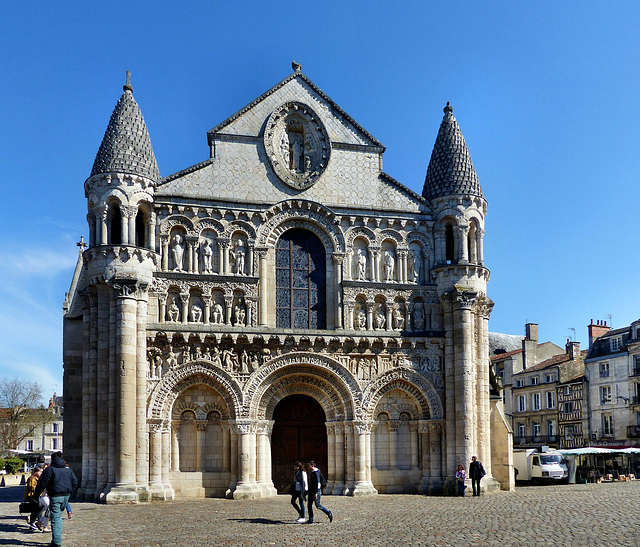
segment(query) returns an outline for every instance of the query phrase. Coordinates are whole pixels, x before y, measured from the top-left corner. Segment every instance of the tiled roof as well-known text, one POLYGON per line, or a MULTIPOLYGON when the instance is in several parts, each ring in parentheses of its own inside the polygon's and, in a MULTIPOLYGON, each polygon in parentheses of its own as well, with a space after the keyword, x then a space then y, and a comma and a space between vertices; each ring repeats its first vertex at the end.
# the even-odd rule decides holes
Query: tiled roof
MULTIPOLYGON (((490 361, 499 361, 521 353, 522 353, 522 349, 513 350, 508 352, 497 354, 490 357, 490 361)), ((551 344, 551 342, 543 342, 545 343, 538 344, 536 348, 540 348, 548 344, 551 344)))
POLYGON ((124 88, 124 92, 115 107, 93 165, 91 176, 106 173, 120 173, 140 175, 155 181, 161 179, 146 125, 139 107, 133 96, 131 87, 128 83, 124 88))
POLYGON ((448 103, 444 110, 445 114, 436 139, 429 164, 422 194, 424 198, 431 200, 439 197, 457 195, 469 195, 483 197, 482 190, 464 138, 454 116, 452 107, 448 103))
MULTIPOLYGON (((549 367, 558 365, 567 362, 571 361, 570 354, 566 353, 564 354, 556 355, 546 360, 536 364, 521 371, 513 375, 519 375, 534 371, 542 370, 549 367)), ((587 354, 587 350, 581 350, 580 354, 583 359, 587 354)))

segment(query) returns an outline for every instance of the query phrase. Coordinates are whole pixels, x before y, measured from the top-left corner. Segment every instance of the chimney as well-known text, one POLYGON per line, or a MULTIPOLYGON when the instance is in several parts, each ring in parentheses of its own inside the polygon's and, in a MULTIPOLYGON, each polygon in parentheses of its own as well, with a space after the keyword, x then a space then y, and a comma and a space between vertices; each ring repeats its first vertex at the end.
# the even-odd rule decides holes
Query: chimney
POLYGON ((610 326, 606 325, 606 321, 597 320, 595 324, 592 318, 591 322, 588 326, 589 348, 591 348, 595 340, 610 330, 610 326))
POLYGON ((573 341, 567 340, 566 348, 566 352, 570 357, 571 360, 575 360, 580 357, 580 342, 573 341))
POLYGON ((536 364, 536 357, 538 341, 538 324, 532 323, 527 323, 525 326, 525 338, 522 342, 523 358, 523 369, 525 369, 536 364))

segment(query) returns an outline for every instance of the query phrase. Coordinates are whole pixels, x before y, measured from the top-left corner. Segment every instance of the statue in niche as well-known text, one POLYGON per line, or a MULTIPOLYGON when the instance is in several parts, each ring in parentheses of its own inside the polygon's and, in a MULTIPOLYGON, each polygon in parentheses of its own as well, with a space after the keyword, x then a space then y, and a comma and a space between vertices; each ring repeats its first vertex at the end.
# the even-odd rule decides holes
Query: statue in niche
POLYGON ((249 368, 249 357, 246 351, 244 350, 243 349, 240 355, 240 372, 246 374, 250 373, 249 368))
POLYGON ((191 361, 191 357, 190 348, 186 347, 182 352, 182 363, 183 365, 188 363, 191 361))
POLYGON ((289 137, 287 131, 283 131, 281 135, 280 146, 280 154, 281 152, 283 158, 288 158, 289 156, 289 137))
POLYGON ((367 259, 366 252, 362 249, 358 249, 357 252, 356 262, 357 272, 357 280, 361 281, 365 280, 366 273, 367 259))
POLYGON ((375 317, 376 328, 379 330, 383 330, 385 326, 386 321, 386 317, 384 308, 383 306, 379 306, 376 312, 376 319, 375 317))
POLYGON ((168 315, 169 321, 174 322, 179 322, 180 318, 180 309, 177 304, 176 297, 172 298, 168 308, 168 315))
POLYGON ((235 245, 235 250, 231 250, 231 257, 235 262, 235 273, 238 275, 245 275, 245 260, 246 254, 244 241, 242 239, 238 239, 235 245))
POLYGON ((400 330, 404 329, 404 324, 405 320, 403 311, 401 305, 396 305, 393 310, 393 314, 394 328, 400 330))
POLYGON ((194 322, 201 322, 202 318, 202 308, 197 304, 193 304, 191 307, 191 321, 194 322))
POLYGON ((246 311, 245 306, 240 304, 236 304, 234 311, 235 319, 234 326, 245 326, 246 322, 246 311))
POLYGON ((200 346, 196 346, 194 353, 194 359, 197 360, 201 360, 202 358, 202 352, 200 346))
POLYGON ((423 331, 425 328, 425 320, 424 311, 423 307, 422 302, 414 302, 413 307, 413 317, 414 329, 417 331, 423 331))
POLYGON ((213 251, 211 247, 209 239, 205 239, 203 243, 202 250, 204 273, 210 274, 213 273, 213 251))
POLYGON ((224 311, 222 305, 217 300, 214 304, 213 309, 213 323, 216 324, 222 324, 224 321, 224 311))
POLYGON ((169 369, 171 369, 177 366, 178 364, 177 357, 175 353, 174 353, 172 349, 170 349, 167 357, 167 361, 169 369))
POLYGON ((289 146, 289 169, 295 173, 299 173, 303 172, 304 160, 304 149, 302 139, 302 133, 290 131, 288 136, 289 146))
POLYGON ((419 283, 421 265, 422 259, 421 261, 420 251, 417 249, 411 249, 408 256, 408 267, 412 282, 419 283))
POLYGON ((258 355, 256 351, 251 354, 251 359, 250 363, 252 371, 253 371, 257 370, 260 366, 260 360, 258 355))
POLYGON ((156 378, 161 378, 162 374, 162 357, 158 354, 157 354, 154 359, 154 370, 153 377, 156 378))
POLYGON ((227 349, 222 351, 222 359, 224 366, 224 368, 230 372, 238 372, 238 357, 234 349, 227 349))
POLYGON ((363 308, 360 307, 356 312, 356 328, 362 330, 366 329, 366 314, 363 308))
POLYGON ((384 258, 385 278, 386 282, 392 282, 394 277, 395 259, 392 252, 386 249, 384 258))
POLYGON ((172 250, 174 261, 174 271, 183 272, 183 264, 184 248, 182 245, 182 238, 179 234, 175 234, 172 250))
POLYGON ((214 365, 219 367, 222 368, 221 355, 220 351, 219 351, 218 347, 214 347, 212 351, 211 350, 211 355, 210 359, 214 365))

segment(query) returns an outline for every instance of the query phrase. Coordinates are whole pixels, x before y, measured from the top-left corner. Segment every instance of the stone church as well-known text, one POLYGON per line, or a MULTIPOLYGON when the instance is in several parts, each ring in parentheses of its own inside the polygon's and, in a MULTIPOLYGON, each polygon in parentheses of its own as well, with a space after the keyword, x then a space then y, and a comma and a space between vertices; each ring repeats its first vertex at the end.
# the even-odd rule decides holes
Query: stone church
POLYGON ((292 74, 208 132, 209 159, 163 178, 160 174, 143 117, 129 79, 110 119, 85 187, 89 242, 81 241, 78 262, 64 307, 64 455, 81 477, 80 499, 110 502, 131 502, 180 497, 266 498, 288 490, 294 461, 314 459, 329 481, 324 494, 359 496, 380 493, 451 493, 457 466, 477 455, 488 471, 482 486, 489 491, 508 480, 508 433, 489 374, 488 322, 493 304, 486 292, 489 273, 483 261, 484 226, 487 204, 451 105, 446 104, 420 196, 381 170, 384 146, 319 89, 294 61, 292 74))

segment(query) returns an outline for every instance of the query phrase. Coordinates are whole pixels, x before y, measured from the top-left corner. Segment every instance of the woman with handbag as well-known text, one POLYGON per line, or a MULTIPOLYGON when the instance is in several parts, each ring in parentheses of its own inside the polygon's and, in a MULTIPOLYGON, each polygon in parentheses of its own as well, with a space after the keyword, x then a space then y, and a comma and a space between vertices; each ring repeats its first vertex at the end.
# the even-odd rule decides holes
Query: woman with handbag
POLYGON ((44 495, 36 499, 34 493, 39 479, 42 474, 44 467, 38 464, 33 470, 26 484, 24 499, 33 505, 33 509, 27 520, 30 529, 34 531, 43 531, 41 532, 51 531, 46 527, 47 521, 46 513, 48 509, 48 497, 44 495))
POLYGON ((299 517, 296 522, 301 523, 305 522, 305 507, 306 493, 308 489, 307 474, 304 469, 304 465, 300 461, 296 461, 294 465, 294 479, 289 492, 291 496, 291 505, 299 512, 299 517))

